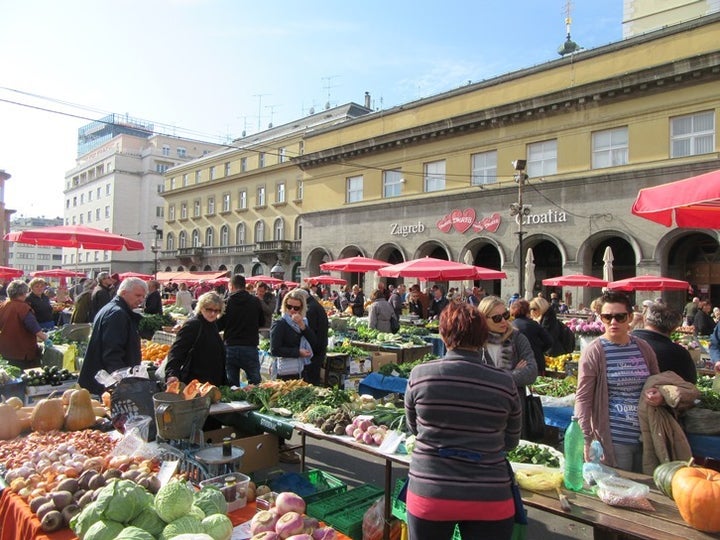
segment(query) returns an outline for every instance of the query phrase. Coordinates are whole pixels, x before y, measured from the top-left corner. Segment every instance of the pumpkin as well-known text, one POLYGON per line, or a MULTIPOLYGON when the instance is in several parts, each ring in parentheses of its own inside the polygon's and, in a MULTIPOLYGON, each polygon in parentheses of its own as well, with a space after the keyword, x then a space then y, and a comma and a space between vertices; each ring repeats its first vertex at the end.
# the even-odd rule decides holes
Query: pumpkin
POLYGON ((66 431, 78 431, 92 427, 96 422, 95 414, 92 406, 90 392, 86 389, 83 388, 75 390, 70 394, 68 407, 64 417, 64 426, 66 431))
POLYGON ((16 438, 21 432, 21 425, 18 418, 17 411, 12 406, 2 402, 0 405, 0 440, 8 440, 16 438))
POLYGON ((194 379, 188 383, 182 391, 182 393, 185 399, 193 399, 198 396, 201 384, 197 379, 194 379))
POLYGON ((14 396, 5 400, 5 404, 6 404, 17 410, 21 409, 24 405, 24 402, 19 398, 14 396))
POLYGON ((62 395, 62 402, 65 407, 69 406, 70 397, 75 390, 76 389, 70 388, 66 390, 65 390, 62 395))
POLYGON ((695 529, 706 532, 720 532, 720 512, 716 511, 720 503, 720 472, 700 467, 682 467, 677 470, 672 479, 672 492, 682 518, 686 522, 695 529))
POLYGON ((672 489, 672 479, 677 470, 688 465, 688 463, 684 461, 671 461, 660 464, 656 467, 653 473, 653 479, 656 486, 661 492, 673 500, 672 489))
POLYGON ((44 432, 62 429, 64 424, 64 417, 65 413, 61 398, 48 398, 39 400, 32 411, 31 420, 31 428, 33 431, 44 432))

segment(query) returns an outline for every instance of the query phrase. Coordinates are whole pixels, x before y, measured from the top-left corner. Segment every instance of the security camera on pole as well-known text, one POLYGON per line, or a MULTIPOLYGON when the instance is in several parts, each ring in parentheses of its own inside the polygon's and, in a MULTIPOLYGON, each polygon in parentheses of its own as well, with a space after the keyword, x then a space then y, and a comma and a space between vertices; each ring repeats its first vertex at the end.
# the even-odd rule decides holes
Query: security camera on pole
POLYGON ((525 172, 526 160, 519 159, 512 161, 513 169, 516 171, 514 175, 514 180, 518 185, 518 202, 510 205, 510 215, 516 218, 518 225, 518 230, 516 233, 518 237, 518 278, 519 288, 524 287, 524 266, 523 237, 525 233, 523 230, 523 216, 529 215, 532 206, 523 204, 523 188, 525 181, 529 178, 525 172))

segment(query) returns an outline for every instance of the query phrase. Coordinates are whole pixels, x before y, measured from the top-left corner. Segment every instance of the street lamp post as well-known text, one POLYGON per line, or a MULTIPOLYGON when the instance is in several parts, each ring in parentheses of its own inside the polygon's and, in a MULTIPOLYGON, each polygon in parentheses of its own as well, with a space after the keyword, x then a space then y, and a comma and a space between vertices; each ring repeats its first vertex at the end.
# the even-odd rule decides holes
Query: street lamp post
POLYGON ((532 206, 523 204, 523 187, 529 176, 525 172, 526 160, 518 160, 511 162, 515 171, 514 179, 518 186, 518 202, 510 205, 510 215, 515 217, 519 229, 516 233, 518 237, 518 247, 519 251, 518 256, 519 260, 518 265, 519 287, 518 292, 520 292, 524 286, 524 254, 523 239, 525 232, 523 229, 523 217, 529 215, 532 206))
POLYGON ((155 234, 151 248, 151 250, 154 255, 154 265, 153 278, 157 280, 158 262, 158 254, 161 249, 160 242, 163 237, 163 230, 157 227, 157 225, 153 225, 152 228, 155 234))

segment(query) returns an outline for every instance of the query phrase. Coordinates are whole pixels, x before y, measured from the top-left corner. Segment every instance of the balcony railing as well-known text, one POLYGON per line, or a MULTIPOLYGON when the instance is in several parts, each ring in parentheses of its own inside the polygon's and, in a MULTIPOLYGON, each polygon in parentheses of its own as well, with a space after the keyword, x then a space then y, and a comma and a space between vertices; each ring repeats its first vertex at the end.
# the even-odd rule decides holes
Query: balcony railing
POLYGON ((274 240, 272 241, 257 242, 255 245, 255 251, 256 253, 285 252, 300 251, 301 247, 301 241, 274 240))

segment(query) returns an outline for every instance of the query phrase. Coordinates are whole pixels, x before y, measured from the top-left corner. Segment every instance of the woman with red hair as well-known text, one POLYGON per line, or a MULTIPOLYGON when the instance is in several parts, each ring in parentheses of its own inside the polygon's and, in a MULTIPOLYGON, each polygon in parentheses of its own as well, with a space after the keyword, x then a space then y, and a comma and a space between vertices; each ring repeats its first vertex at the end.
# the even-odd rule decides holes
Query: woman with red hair
POLYGON ((509 467, 504 454, 518 445, 521 427, 521 406, 513 378, 507 371, 485 363, 481 353, 488 335, 488 327, 484 315, 469 304, 451 302, 440 314, 439 333, 448 351, 444 358, 417 365, 410 374, 405 397, 406 421, 416 440, 410 467, 406 502, 408 515, 409 539, 414 540, 451 540, 457 523, 463 538, 483 538, 489 540, 506 540, 511 538, 515 512, 509 467))

